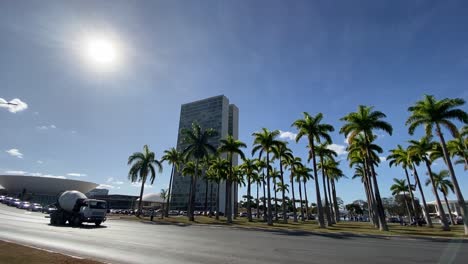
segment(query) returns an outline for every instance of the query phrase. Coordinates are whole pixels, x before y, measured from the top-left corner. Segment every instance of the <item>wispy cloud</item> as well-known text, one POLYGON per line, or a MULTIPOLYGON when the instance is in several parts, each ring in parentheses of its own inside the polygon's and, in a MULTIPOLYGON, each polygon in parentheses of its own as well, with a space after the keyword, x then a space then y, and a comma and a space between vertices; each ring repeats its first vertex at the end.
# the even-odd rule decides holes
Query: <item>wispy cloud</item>
POLYGON ((14 113, 16 113, 27 109, 28 107, 28 105, 24 102, 17 98, 14 99, 10 101, 9 102, 2 98, 0 98, 0 108, 6 108, 9 112, 14 113))
POLYGON ((27 173, 26 171, 18 170, 9 170, 4 172, 7 174, 12 174, 23 175, 27 173))
POLYGON ((334 143, 329 145, 328 144, 327 148, 334 151, 339 155, 344 155, 348 153, 346 150, 346 146, 337 144, 334 144, 334 143))
POLYGON ((112 177, 108 177, 107 181, 106 182, 111 184, 120 185, 125 184, 123 183, 125 182, 116 180, 112 177))
POLYGON ((67 178, 64 176, 58 175, 54 175, 46 174, 44 175, 40 175, 40 177, 52 178, 65 179, 67 178))
MULTIPOLYGON (((141 187, 141 183, 139 182, 135 182, 130 184, 132 185, 130 186, 135 187, 141 187)), ((144 184, 144 188, 153 188, 153 186, 148 184, 144 184)))
POLYGON ((387 160, 386 157, 380 156, 379 157, 380 161, 382 161, 382 162, 387 160))
POLYGON ((35 127, 39 130, 43 130, 54 129, 56 128, 56 126, 52 124, 50 125, 43 125, 35 127))
POLYGON ((39 160, 37 160, 36 163, 41 164, 43 164, 43 161, 39 160))
POLYGON ((5 152, 12 156, 19 158, 23 158, 23 154, 17 149, 13 148, 13 149, 6 150, 5 152))
POLYGON ((280 133, 279 138, 291 141, 295 140, 295 137, 296 139, 297 134, 289 131, 284 131, 280 130, 280 133))
POLYGON ((100 189, 113 189, 116 187, 111 185, 105 184, 101 184, 99 185, 95 188, 100 189))
POLYGON ((87 175, 88 174, 76 173, 67 173, 67 176, 78 177, 86 177, 87 175))

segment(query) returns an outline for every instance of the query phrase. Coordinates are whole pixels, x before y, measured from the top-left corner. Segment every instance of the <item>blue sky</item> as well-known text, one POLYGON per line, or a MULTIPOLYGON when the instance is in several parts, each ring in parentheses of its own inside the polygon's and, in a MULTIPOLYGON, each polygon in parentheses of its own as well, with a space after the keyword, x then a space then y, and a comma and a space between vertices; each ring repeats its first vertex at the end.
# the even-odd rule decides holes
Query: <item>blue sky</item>
MULTIPOLYGON (((28 108, 14 113, 0 107, 1 128, 0 133, 0 172, 19 171, 31 174, 61 176, 109 185, 111 193, 137 194, 139 188, 128 183, 126 159, 132 152, 140 151, 145 143, 160 157, 163 151, 175 145, 181 104, 224 93, 240 110, 240 139, 251 145, 251 133, 264 127, 295 133, 290 124, 306 111, 312 114, 324 112, 326 122, 333 124, 338 132, 342 124, 338 119, 356 109, 359 104, 371 105, 386 113, 395 130, 393 136, 383 135, 377 141, 386 151, 423 134, 420 128, 412 138, 408 134, 404 123, 408 115, 407 108, 424 94, 433 94, 438 97, 459 97, 468 100, 468 35, 466 31, 468 6, 465 1, 168 1, 26 1, 2 1, 0 7, 0 96, 8 101, 18 97, 28 108), (83 58, 83 36, 89 35, 110 39, 118 48, 119 63, 107 70, 97 69, 83 58)), ((365 197, 360 182, 345 178, 337 186, 339 196, 348 202, 365 197)), ((389 196, 392 179, 405 177, 400 169, 390 169, 384 161, 378 169, 380 186, 383 196, 389 196)), ((157 192, 168 185, 170 168, 166 166, 148 192, 157 192)), ((468 177, 461 167, 456 166, 463 193, 468 196, 468 177)), ((297 156, 306 157, 305 141, 290 144, 297 156)), ((335 132, 333 136, 334 143, 344 147, 344 137, 335 132)), ((352 172, 344 163, 342 167, 349 178, 352 172)), ((441 161, 434 166, 436 171, 444 168, 441 161)), ((310 183, 309 199, 313 200, 313 187, 310 183)), ((433 199, 431 191, 425 187, 429 201, 433 199)), ((425 178, 425 169, 421 167, 421 177, 425 178)))

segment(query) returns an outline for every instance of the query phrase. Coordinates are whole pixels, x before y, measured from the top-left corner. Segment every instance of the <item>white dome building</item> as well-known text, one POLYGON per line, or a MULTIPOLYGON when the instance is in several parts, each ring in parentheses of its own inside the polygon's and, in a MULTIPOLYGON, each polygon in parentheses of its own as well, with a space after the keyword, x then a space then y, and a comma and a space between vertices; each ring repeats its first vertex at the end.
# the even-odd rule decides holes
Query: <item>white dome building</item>
MULTIPOLYGON (((150 208, 157 208, 162 207, 162 205, 166 203, 166 200, 162 199, 160 195, 160 193, 151 193, 143 195, 142 199, 143 201, 143 207, 150 208)), ((140 199, 138 198, 135 204, 137 208, 138 204, 138 203, 140 199)))

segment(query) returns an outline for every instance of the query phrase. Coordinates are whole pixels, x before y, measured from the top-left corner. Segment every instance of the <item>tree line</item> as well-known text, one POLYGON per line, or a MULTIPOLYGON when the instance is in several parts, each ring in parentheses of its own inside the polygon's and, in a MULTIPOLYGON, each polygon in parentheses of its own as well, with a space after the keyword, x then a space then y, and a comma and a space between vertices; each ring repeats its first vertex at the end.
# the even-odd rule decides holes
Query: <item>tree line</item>
MULTIPOLYGON (((291 126, 297 129, 296 144, 302 139, 307 143, 308 157, 307 162, 294 155, 287 142, 279 139, 280 131, 265 128, 252 134, 253 138, 251 157, 247 157, 243 150, 248 146, 230 135, 220 140, 218 149, 210 143, 210 139, 216 136, 217 132, 210 128, 203 128, 194 122, 191 129, 182 129, 184 149, 178 150, 174 148, 165 151, 161 160, 157 160, 145 144, 143 152, 132 153, 127 162, 130 166, 129 180, 142 182, 139 207, 141 212, 141 199, 147 177, 153 184, 157 169, 161 171, 161 162, 167 162, 172 166, 167 203, 166 216, 168 213, 174 176, 177 171, 190 178, 190 193, 188 198, 188 217, 193 222, 195 205, 196 181, 201 177, 207 182, 216 183, 217 196, 220 192, 219 187, 221 182, 226 182, 226 215, 228 224, 232 222, 233 211, 231 197, 232 186, 245 185, 247 189, 246 199, 248 221, 253 221, 252 206, 256 202, 257 213, 255 217, 260 218, 259 191, 263 191, 263 219, 269 225, 273 225, 274 221, 278 221, 278 201, 281 201, 281 221, 287 224, 290 200, 285 194, 291 192, 293 221, 298 222, 296 203, 295 183, 299 189, 300 213, 303 221, 308 219, 309 210, 308 206, 307 185, 312 182, 315 189, 315 196, 318 225, 323 229, 340 221, 336 182, 344 176, 336 152, 330 149, 332 142, 330 134, 335 130, 333 126, 323 122, 323 113, 314 115, 304 112, 303 117, 293 122, 291 126), (234 166, 233 161, 235 155, 241 156, 242 164, 234 166), (252 187, 257 189, 257 200, 252 197, 252 187), (276 198, 279 192, 282 198, 276 198)), ((410 219, 418 218, 414 193, 416 186, 421 196, 423 216, 426 220, 429 227, 433 226, 429 214, 418 171, 419 165, 426 166, 429 177, 425 185, 430 185, 436 196, 437 204, 441 211, 441 223, 443 230, 450 230, 438 194, 438 190, 446 197, 449 190, 453 190, 463 216, 467 216, 467 208, 453 168, 452 159, 456 159, 455 164, 463 164, 466 170, 468 166, 467 155, 468 114, 459 108, 465 104, 465 100, 458 98, 437 100, 433 95, 426 95, 409 108, 409 116, 406 122, 409 134, 413 135, 417 127, 424 127, 425 135, 421 139, 409 141, 408 148, 398 145, 387 158, 390 166, 396 165, 402 167, 405 173, 406 179, 395 179, 395 183, 391 188, 395 194, 408 193, 411 201, 407 206, 410 219), (437 173, 432 171, 432 163, 438 159, 442 159, 448 170, 437 173), (409 170, 414 175, 415 185, 410 184, 409 170), (453 121, 458 121, 464 125, 460 130, 453 121), (452 139, 446 142, 446 130, 452 139), (438 141, 433 138, 434 131, 438 141)), ((339 131, 348 140, 347 155, 348 165, 355 170, 352 178, 360 178, 365 190, 370 220, 375 227, 383 231, 388 230, 386 215, 381 196, 376 171, 380 162, 379 154, 384 150, 374 142, 377 138, 376 131, 382 131, 390 135, 393 131, 392 125, 385 121, 386 115, 370 106, 359 105, 357 111, 348 114, 340 119, 344 124, 339 131)), ((205 211, 214 211, 207 206, 208 184, 206 184, 205 211)), ((468 234, 468 218, 463 217, 465 234, 468 234)), ((215 212, 219 213, 219 196, 217 199, 215 212)))

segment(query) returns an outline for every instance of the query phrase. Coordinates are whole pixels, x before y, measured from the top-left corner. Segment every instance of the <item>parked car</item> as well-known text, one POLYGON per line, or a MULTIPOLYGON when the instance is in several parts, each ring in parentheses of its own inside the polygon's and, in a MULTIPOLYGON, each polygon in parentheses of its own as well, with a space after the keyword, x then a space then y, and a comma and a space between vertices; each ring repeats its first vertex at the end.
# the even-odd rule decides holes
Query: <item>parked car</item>
POLYGON ((245 212, 241 212, 240 214, 239 212, 239 217, 247 217, 247 213, 245 212))
POLYGON ((2 202, 3 204, 3 202, 6 198, 6 196, 2 195, 0 197, 0 202, 2 202))
POLYGON ((169 215, 174 216, 179 215, 179 212, 175 210, 170 210, 169 213, 169 215))
POLYGON ((31 203, 30 207, 26 209, 29 211, 38 212, 42 212, 43 207, 42 206, 41 204, 37 203, 31 203))
POLYGON ((55 211, 57 210, 56 206, 52 204, 50 205, 48 205, 42 208, 42 213, 50 214, 55 211))
POLYGON ((20 205, 21 201, 21 200, 17 198, 13 199, 12 199, 8 202, 8 206, 17 207, 19 203, 20 205))
POLYGON ((10 197, 6 197, 2 202, 3 204, 7 204, 8 206, 9 202, 14 198, 10 197))
POLYGON ((22 209, 28 209, 31 205, 31 203, 27 201, 22 201, 24 202, 20 202, 17 206, 17 208, 22 209))

